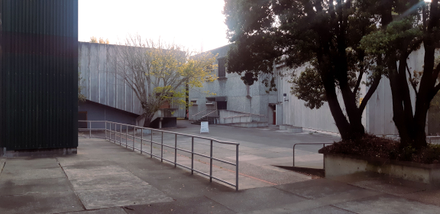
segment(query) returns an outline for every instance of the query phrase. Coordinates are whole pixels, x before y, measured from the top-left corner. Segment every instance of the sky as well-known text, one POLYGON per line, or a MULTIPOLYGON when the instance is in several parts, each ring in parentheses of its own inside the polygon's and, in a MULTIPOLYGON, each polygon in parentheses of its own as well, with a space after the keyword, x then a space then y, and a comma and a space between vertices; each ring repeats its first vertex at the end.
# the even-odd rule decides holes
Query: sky
POLYGON ((224 22, 225 17, 222 13, 224 4, 224 0, 79 0, 78 24, 79 32, 79 41, 90 41, 90 37, 94 36, 97 38, 101 37, 109 40, 111 44, 117 44, 122 43, 127 36, 137 34, 141 35, 143 39, 161 40, 169 43, 174 43, 196 51, 206 51, 229 44, 226 38, 226 26, 224 22))

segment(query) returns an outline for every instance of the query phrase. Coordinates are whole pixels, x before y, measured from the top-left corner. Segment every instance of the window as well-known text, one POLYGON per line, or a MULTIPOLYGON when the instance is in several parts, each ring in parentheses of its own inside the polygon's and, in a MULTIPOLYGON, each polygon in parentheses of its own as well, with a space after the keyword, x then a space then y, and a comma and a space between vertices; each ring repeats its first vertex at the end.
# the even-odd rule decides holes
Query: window
POLYGON ((195 99, 193 99, 190 101, 192 106, 197 106, 198 104, 197 105, 197 100, 195 99))
POLYGON ((225 58, 219 58, 217 59, 218 61, 218 76, 219 78, 226 77, 225 66, 225 58))

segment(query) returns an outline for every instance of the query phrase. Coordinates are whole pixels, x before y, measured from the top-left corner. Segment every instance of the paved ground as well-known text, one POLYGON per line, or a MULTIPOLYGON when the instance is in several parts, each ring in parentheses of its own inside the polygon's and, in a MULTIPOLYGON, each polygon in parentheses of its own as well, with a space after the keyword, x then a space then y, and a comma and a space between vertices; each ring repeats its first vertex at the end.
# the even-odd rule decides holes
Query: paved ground
MULTIPOLYGON (((369 174, 360 174, 332 179, 314 179, 300 174, 287 174, 294 176, 296 181, 292 182, 255 188, 249 187, 259 179, 240 179, 240 186, 249 186, 237 192, 232 188, 213 182, 199 175, 192 175, 187 171, 134 152, 120 146, 101 139, 90 139, 81 137, 77 155, 59 157, 37 158, 16 158, 0 159, 0 213, 151 213, 440 213, 440 189, 423 184, 369 174)), ((250 140, 243 140, 241 146, 249 148, 243 155, 253 155, 258 157, 257 148, 269 149, 262 143, 250 144, 250 140)), ((254 141, 261 138, 281 148, 284 142, 262 138, 269 135, 270 130, 255 131, 254 141)), ((234 137, 234 130, 241 132, 253 131, 223 127, 211 127, 210 134, 214 136, 218 130, 228 130, 227 134, 230 138, 234 137)), ((264 163, 254 164, 250 159, 248 168, 256 169, 264 163)), ((280 133, 286 138, 296 142, 292 134, 280 133)), ((294 173, 286 171, 278 169, 279 173, 294 173)), ((272 173, 278 171, 267 166, 272 173)), ((219 169, 218 174, 223 172, 219 169)), ((286 143, 285 148, 289 147, 286 143)))
MULTIPOLYGON (((277 167, 278 166, 292 166, 293 146, 296 143, 306 143, 309 145, 297 145, 295 152, 295 166, 303 167, 320 168, 322 169, 323 163, 322 155, 316 153, 323 145, 314 145, 310 143, 331 143, 339 140, 339 137, 315 132, 307 131, 300 133, 293 133, 286 131, 277 130, 277 127, 273 126, 266 128, 241 128, 219 125, 211 125, 209 133, 200 134, 200 125, 193 125, 186 121, 179 120, 178 123, 179 128, 165 129, 165 130, 182 133, 213 138, 220 140, 240 143, 239 149, 240 159, 240 189, 244 189, 276 185, 308 180, 313 177, 297 173, 277 167)), ((214 157, 220 158, 234 163, 236 158, 235 151, 235 146, 221 145, 214 143, 214 157)), ((216 162, 214 164, 214 173, 220 178, 235 184, 235 169, 228 165, 216 162)), ((139 150, 141 146, 139 139, 134 141, 132 137, 123 135, 116 134, 116 137, 112 136, 116 141, 129 148, 133 146, 139 150)), ((195 151, 209 156, 209 141, 195 139, 195 151)), ((197 156, 195 164, 198 169, 206 173, 210 173, 207 163, 209 163, 209 159, 197 156)), ((178 147, 191 151, 191 138, 178 136, 178 147)), ((160 156, 160 145, 153 145, 152 150, 149 142, 143 142, 142 149, 148 152, 152 151, 155 155, 160 156)), ((183 152, 178 152, 177 158, 179 163, 190 166, 190 154, 183 152)), ((164 133, 163 140, 165 145, 174 146, 175 142, 175 135, 164 133)), ((174 150, 165 147, 164 157, 169 160, 174 160, 174 150)), ((154 132, 152 137, 154 142, 161 142, 163 136, 158 132, 154 132)), ((151 135, 145 134, 142 139, 151 140, 151 135)), ((99 137, 104 137, 104 133, 101 133, 99 137)), ((140 138, 140 132, 136 135, 140 138)))

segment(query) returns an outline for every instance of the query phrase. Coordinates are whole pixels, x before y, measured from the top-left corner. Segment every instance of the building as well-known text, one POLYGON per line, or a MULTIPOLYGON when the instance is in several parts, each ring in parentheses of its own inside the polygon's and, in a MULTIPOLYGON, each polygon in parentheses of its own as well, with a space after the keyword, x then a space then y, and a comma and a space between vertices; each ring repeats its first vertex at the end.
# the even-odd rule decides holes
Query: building
MULTIPOLYGON (((86 102, 80 102, 78 110, 80 119, 97 120, 105 120, 134 125, 143 126, 143 118, 141 116, 143 112, 140 102, 134 92, 126 82, 117 75, 116 54, 117 49, 125 46, 82 42, 78 42, 78 68, 81 80, 79 84, 82 88, 81 92, 86 98, 86 102)), ((185 108, 175 103, 171 103, 167 105, 164 105, 160 111, 156 113, 151 126, 156 128, 161 127, 171 127, 176 126, 176 118, 185 118, 185 108)), ((100 129, 104 129, 104 123, 97 124, 91 128, 100 129)), ((80 123, 81 128, 86 128, 86 123, 80 123)))
MULTIPOLYGON (((268 124, 275 124, 281 126, 288 126, 306 128, 314 130, 339 133, 327 103, 318 109, 311 109, 305 106, 304 101, 291 94, 292 83, 289 83, 293 70, 282 65, 274 66, 274 74, 285 74, 276 76, 276 85, 277 91, 266 93, 266 89, 260 81, 256 82, 251 86, 246 86, 237 74, 230 74, 225 71, 224 58, 227 54, 229 46, 225 46, 209 51, 214 54, 219 54, 217 58, 218 67, 216 71, 219 79, 211 83, 205 83, 203 89, 192 90, 189 96, 193 105, 190 109, 190 119, 195 120, 199 120, 204 116, 210 117, 214 116, 219 117, 218 123, 236 123, 240 120, 247 122, 257 119, 245 116, 249 113, 261 115, 268 124), (238 112, 235 114, 227 114, 222 117, 221 113, 224 109, 233 112, 238 112), (223 117, 234 118, 225 121, 223 117), (206 91, 216 95, 208 95, 206 91)), ((362 122, 365 128, 366 132, 377 135, 397 135, 398 133, 393 121, 392 97, 388 79, 383 77, 378 87, 370 99, 363 113, 362 122)), ((423 70, 423 47, 409 56, 409 68, 416 70, 423 70)), ((436 118, 429 113, 428 122, 433 125, 427 126, 428 133, 440 133, 440 132, 433 130, 440 125, 429 118, 436 118)), ((362 85, 360 92, 361 99, 366 93, 367 86, 362 85)), ((302 67, 294 72, 301 72, 306 68, 302 67)), ((412 97, 414 101, 415 94, 413 91, 412 97)), ((344 106, 341 106, 345 112, 344 106)))
POLYGON ((267 123, 274 123, 274 107, 277 101, 276 92, 268 92, 268 88, 257 82, 250 86, 243 83, 240 75, 233 73, 227 73, 225 62, 225 58, 230 46, 228 45, 209 51, 212 55, 217 55, 215 70, 218 79, 212 82, 205 82, 202 88, 196 88, 190 89, 189 98, 191 105, 189 108, 189 120, 198 120, 209 117, 214 118, 212 123, 234 123, 238 126, 241 122, 245 126, 258 126, 255 122, 267 123))

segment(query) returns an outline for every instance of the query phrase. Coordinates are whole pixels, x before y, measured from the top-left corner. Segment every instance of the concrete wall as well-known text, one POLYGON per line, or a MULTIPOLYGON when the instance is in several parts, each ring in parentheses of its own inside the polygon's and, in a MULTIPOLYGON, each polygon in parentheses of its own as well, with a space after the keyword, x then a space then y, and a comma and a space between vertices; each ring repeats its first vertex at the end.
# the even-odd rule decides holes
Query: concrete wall
MULTIPOLYGON (((327 103, 324 103, 324 105, 318 109, 311 109, 305 106, 304 101, 299 99, 295 96, 290 93, 291 91, 292 84, 287 81, 290 80, 290 76, 289 75, 282 77, 278 77, 277 86, 278 90, 277 99, 277 125, 285 124, 318 130, 334 132, 339 132, 336 126, 327 103), (285 93, 287 95, 285 100, 283 94, 285 93)), ((276 70, 285 74, 289 74, 293 72, 292 70, 285 67, 276 70)), ((301 68, 296 72, 302 72, 305 68, 301 68)))
MULTIPOLYGON (((88 100, 105 105, 129 112, 140 115, 143 111, 139 100, 131 88, 126 83, 126 82, 116 75, 115 53, 115 49, 121 46, 116 45, 111 45, 83 42, 78 42, 78 62, 79 60, 78 70, 82 79, 79 85, 83 87, 82 92, 88 100)), ((177 105, 172 105, 172 107, 177 109, 173 116, 185 118, 185 108, 177 105)))
MULTIPOLYGON (((230 110, 248 113, 265 115, 267 116, 270 111, 269 107, 269 103, 276 100, 276 93, 266 93, 266 88, 260 81, 255 83, 248 89, 241 79, 240 75, 233 73, 227 73, 225 78, 220 78, 212 82, 205 82, 202 88, 194 88, 190 90, 189 99, 197 101, 197 106, 190 107, 189 112, 189 118, 194 119, 193 115, 194 115, 200 112, 216 109, 216 105, 211 106, 206 104, 207 97, 226 97, 227 101, 227 109, 230 110), (215 95, 211 95, 210 93, 215 93, 215 95)), ((229 46, 225 46, 220 48, 209 51, 214 54, 218 54, 218 59, 226 56, 229 46)))
MULTIPOLYGON (((87 111, 87 120, 105 120, 122 123, 134 125, 136 124, 136 119, 138 115, 133 113, 121 110, 98 103, 91 101, 84 102, 80 102, 78 109, 80 112, 87 111)), ((105 126, 104 123, 92 123, 92 128, 95 129, 95 128, 104 129, 105 126)))

